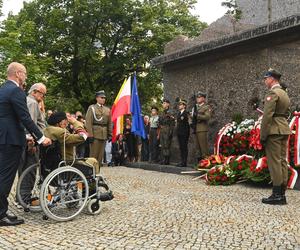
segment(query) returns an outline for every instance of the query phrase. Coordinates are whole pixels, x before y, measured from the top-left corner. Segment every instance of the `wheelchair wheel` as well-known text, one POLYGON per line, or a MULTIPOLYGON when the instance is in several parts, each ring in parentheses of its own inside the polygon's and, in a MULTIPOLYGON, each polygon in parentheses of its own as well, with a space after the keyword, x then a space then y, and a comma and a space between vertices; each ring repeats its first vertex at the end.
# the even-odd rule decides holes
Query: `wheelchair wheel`
POLYGON ((90 214, 96 215, 100 213, 102 208, 101 201, 94 198, 95 199, 90 199, 87 204, 87 209, 90 214))
POLYGON ((16 196, 18 203, 23 207, 25 211, 29 211, 38 212, 42 210, 39 204, 39 200, 41 187, 43 182, 43 178, 40 171, 40 165, 41 164, 37 163, 28 167, 21 175, 17 183, 16 196))
POLYGON ((40 197, 40 201, 41 207, 46 216, 54 220, 59 221, 66 221, 70 220, 74 218, 82 211, 86 204, 89 194, 89 190, 87 180, 83 173, 75 168, 68 166, 64 167, 61 167, 55 170, 48 175, 44 181, 41 188, 40 197))

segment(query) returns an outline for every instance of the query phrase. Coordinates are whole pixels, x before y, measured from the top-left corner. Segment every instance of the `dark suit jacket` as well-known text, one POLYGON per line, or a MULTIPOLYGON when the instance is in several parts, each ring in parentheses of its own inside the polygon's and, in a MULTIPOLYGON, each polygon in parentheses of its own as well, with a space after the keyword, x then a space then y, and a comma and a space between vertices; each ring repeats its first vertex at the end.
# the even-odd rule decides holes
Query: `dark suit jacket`
POLYGON ((185 109, 184 111, 181 115, 181 112, 178 112, 177 117, 177 134, 181 136, 184 136, 189 137, 190 132, 189 119, 189 114, 185 109))
POLYGON ((39 130, 32 120, 27 107, 26 98, 25 92, 13 82, 8 80, 0 87, 0 145, 4 145, 4 144, 24 146, 26 142, 25 131, 24 127, 29 131, 35 140, 39 140, 43 135, 39 130))

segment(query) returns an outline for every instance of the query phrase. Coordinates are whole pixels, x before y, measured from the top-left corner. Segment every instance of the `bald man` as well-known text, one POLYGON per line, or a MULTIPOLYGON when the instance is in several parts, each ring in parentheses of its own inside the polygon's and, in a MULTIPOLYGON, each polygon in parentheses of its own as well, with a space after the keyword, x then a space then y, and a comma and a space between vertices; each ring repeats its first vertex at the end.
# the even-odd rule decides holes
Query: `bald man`
POLYGON ((25 128, 38 143, 46 146, 51 144, 51 140, 45 137, 31 119, 26 102, 26 96, 24 92, 26 77, 27 79, 27 72, 25 66, 16 62, 12 62, 7 69, 7 80, 0 88, 0 226, 14 226, 24 223, 24 220, 18 218, 14 215, 8 212, 8 197, 16 174, 23 149, 26 144, 25 128))

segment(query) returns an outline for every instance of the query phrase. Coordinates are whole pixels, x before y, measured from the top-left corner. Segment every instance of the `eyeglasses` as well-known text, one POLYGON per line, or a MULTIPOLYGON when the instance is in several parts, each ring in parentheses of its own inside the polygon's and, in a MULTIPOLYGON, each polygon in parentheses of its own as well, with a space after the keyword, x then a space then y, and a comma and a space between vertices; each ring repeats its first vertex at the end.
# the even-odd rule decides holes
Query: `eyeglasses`
POLYGON ((27 76, 27 72, 20 70, 16 72, 21 72, 22 73, 26 76, 27 76))
POLYGON ((39 93, 44 97, 46 96, 46 94, 38 90, 35 91, 39 93))

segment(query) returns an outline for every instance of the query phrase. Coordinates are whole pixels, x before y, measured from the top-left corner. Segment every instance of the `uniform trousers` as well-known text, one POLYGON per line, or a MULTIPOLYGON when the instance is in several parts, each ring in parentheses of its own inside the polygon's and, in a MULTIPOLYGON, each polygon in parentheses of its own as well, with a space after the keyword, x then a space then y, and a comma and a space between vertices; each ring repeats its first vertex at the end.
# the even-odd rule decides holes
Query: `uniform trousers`
POLYGON ((0 145, 0 219, 1 219, 6 216, 6 213, 8 209, 8 197, 16 175, 16 173, 18 169, 20 159, 22 154, 23 148, 22 146, 13 145, 9 145, 5 144, 6 145, 0 145))
POLYGON ((188 153, 188 142, 189 136, 183 135, 179 135, 178 133, 178 138, 179 146, 181 157, 181 163, 184 165, 186 165, 187 161, 188 153))
POLYGON ((204 132, 197 132, 196 134, 197 138, 197 142, 200 153, 199 157, 204 158, 209 155, 208 144, 208 136, 207 138, 208 134, 207 131, 202 131, 204 132))
POLYGON ((171 131, 171 127, 167 126, 162 126, 161 130, 160 131, 160 142, 161 146, 162 154, 164 157, 169 157, 170 155, 170 149, 172 140, 171 131))
POLYGON ((283 185, 286 186, 288 181, 288 168, 286 159, 287 153, 287 145, 288 135, 269 135, 267 138, 265 148, 268 166, 273 184, 273 186, 279 186, 283 185))
POLYGON ((94 138, 94 140, 90 145, 90 157, 92 157, 98 160, 99 166, 102 166, 102 162, 105 148, 106 140, 102 140, 94 138))

